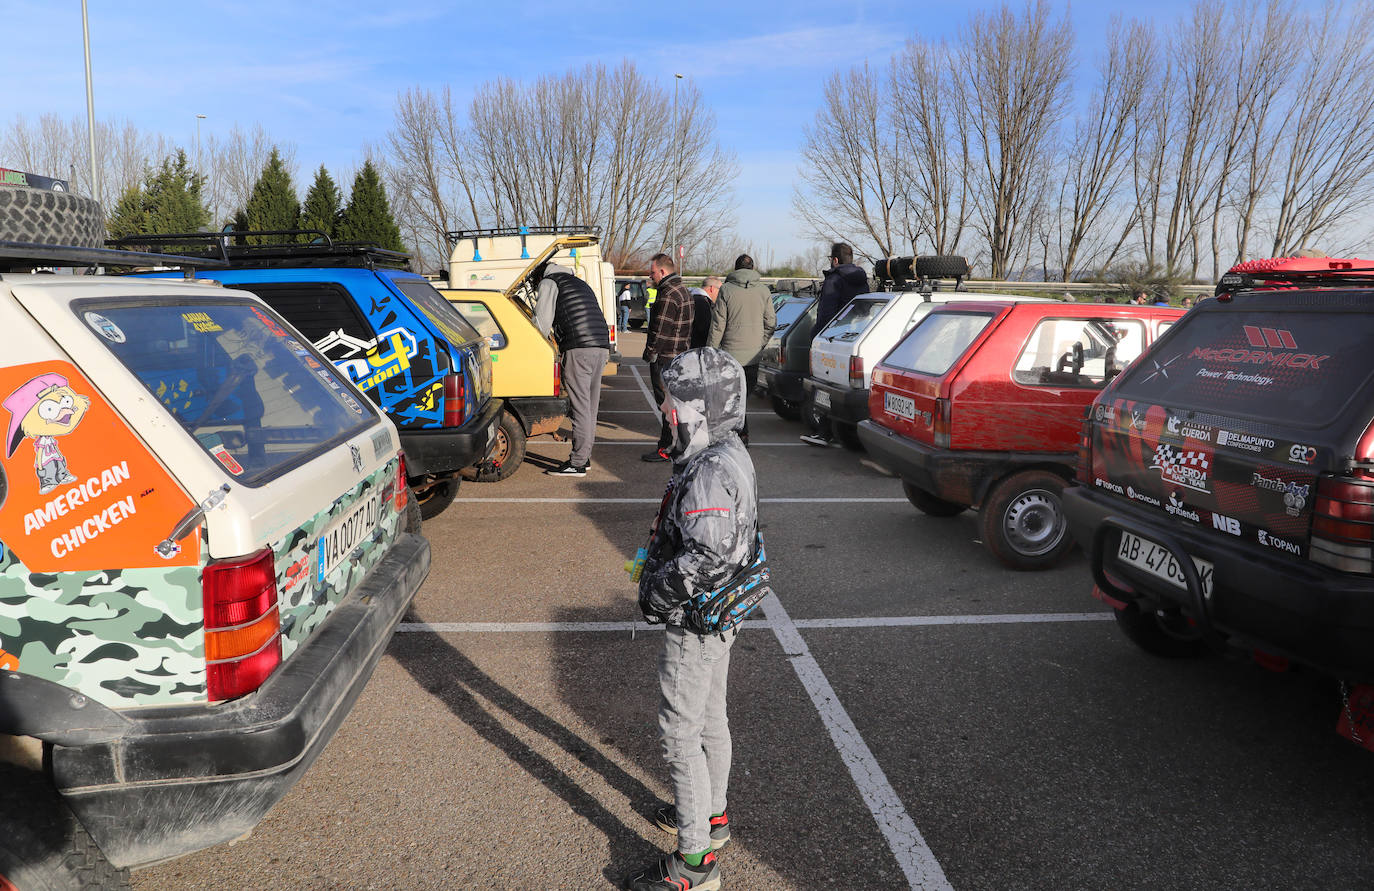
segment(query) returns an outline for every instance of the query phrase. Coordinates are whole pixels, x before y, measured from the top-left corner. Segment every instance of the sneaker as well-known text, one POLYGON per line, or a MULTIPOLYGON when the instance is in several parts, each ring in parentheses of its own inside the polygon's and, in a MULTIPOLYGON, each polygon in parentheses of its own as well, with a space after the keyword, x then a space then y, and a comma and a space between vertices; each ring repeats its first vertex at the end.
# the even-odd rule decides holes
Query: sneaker
POLYGON ((721 887, 721 873, 715 853, 707 853, 700 867, 692 868, 677 852, 665 856, 629 880, 626 887, 632 891, 706 891, 718 891, 721 887))
MULTIPOLYGON (((728 812, 718 817, 710 817, 710 848, 714 851, 723 847, 731 839, 728 812)), ((656 825, 664 831, 674 835, 678 833, 675 807, 671 805, 665 805, 658 808, 654 815, 653 820, 656 825)))
POLYGON ((543 471, 546 475, 582 477, 586 475, 587 471, 587 466, 577 466, 568 461, 556 467, 543 471))
POLYGON ((831 447, 837 445, 833 440, 823 436, 815 434, 805 434, 800 436, 800 440, 808 444, 820 447, 831 447))
POLYGON ((641 455, 641 460, 647 462, 667 462, 669 459, 662 451, 657 449, 641 455))

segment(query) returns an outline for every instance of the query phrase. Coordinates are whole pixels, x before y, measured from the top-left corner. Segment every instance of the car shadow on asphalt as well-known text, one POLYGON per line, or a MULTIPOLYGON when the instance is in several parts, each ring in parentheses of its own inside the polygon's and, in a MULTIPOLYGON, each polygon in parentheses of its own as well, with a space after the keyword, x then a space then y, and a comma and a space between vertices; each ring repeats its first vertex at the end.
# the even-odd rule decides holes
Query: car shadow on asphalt
POLYGON ((637 831, 630 828, 565 771, 510 731, 482 700, 493 704, 507 715, 553 743, 593 771, 630 802, 637 812, 648 812, 659 796, 603 753, 595 745, 552 718, 494 679, 438 634, 399 635, 388 652, 426 690, 484 739, 560 798, 576 813, 605 835, 611 857, 603 875, 618 888, 631 871, 659 853, 637 831))

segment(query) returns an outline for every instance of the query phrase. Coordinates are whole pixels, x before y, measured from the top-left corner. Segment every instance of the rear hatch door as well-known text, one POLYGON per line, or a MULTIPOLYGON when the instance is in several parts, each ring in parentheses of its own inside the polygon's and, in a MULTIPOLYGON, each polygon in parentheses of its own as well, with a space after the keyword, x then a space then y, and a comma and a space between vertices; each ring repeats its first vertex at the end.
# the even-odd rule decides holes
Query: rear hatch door
POLYGON ((858 340, 878 319, 895 295, 882 293, 855 296, 811 343, 811 376, 833 385, 849 387, 849 359, 854 353, 858 340))
POLYGON ((1307 554, 1317 475, 1337 468, 1368 421, 1370 380, 1374 367, 1374 326, 1370 326, 1367 304, 1290 294, 1241 297, 1231 306, 1207 302, 1184 317, 1118 379, 1093 408, 1093 486, 1220 535, 1255 541, 1266 549, 1298 556, 1307 554))

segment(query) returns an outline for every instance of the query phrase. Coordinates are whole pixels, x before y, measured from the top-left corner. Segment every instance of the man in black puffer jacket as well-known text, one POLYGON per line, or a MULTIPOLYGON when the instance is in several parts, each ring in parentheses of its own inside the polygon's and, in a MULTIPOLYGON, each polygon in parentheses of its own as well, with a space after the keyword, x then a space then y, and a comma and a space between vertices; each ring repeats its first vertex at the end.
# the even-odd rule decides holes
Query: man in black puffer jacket
POLYGON ((533 279, 537 284, 535 324, 542 335, 552 333, 561 353, 563 391, 568 395, 573 432, 571 454, 568 461, 545 472, 551 475, 580 477, 586 474, 594 441, 603 369, 609 359, 610 345, 609 330, 602 310, 591 287, 566 267, 547 262, 535 269, 533 279))
POLYGON ((818 298, 816 319, 813 329, 813 338, 820 335, 822 331, 847 303, 855 297, 869 291, 868 277, 854 262, 852 248, 846 243, 833 243, 830 255, 830 269, 825 271, 818 298))

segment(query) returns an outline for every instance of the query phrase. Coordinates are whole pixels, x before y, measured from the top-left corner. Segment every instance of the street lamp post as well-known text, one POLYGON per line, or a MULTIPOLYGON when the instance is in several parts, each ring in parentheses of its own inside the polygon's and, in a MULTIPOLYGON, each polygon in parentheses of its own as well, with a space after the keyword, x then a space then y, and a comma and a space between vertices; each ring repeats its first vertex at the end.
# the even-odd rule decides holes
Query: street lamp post
POLYGON ((196 119, 196 172, 199 174, 203 172, 201 168, 201 122, 208 116, 199 113, 195 115, 196 119))
POLYGON ((678 259, 676 246, 675 213, 680 167, 680 141, 678 133, 678 87, 683 75, 675 72, 673 110, 673 125, 672 132, 673 136, 674 160, 672 172, 672 198, 668 223, 669 247, 669 253, 675 264, 678 259))
POLYGON ((100 185, 97 174, 95 123, 93 105, 93 88, 87 6, 87 0, 81 0, 82 16, 88 119, 88 136, 90 161, 91 195, 96 201, 100 202, 100 185))

